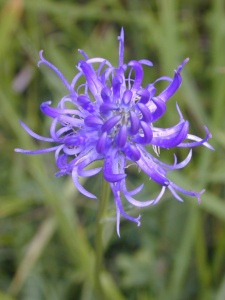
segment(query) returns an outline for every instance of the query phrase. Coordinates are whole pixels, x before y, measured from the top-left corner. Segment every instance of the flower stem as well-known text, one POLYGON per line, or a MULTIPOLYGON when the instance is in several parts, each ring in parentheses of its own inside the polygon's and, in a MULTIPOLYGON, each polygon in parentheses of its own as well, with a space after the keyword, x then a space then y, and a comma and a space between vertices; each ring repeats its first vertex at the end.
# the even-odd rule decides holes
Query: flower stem
POLYGON ((103 251, 104 253, 103 244, 103 229, 104 225, 103 220, 108 204, 108 202, 110 194, 110 186, 108 182, 103 179, 102 180, 102 186, 101 195, 99 201, 99 205, 96 224, 96 235, 95 242, 96 256, 95 271, 94 271, 96 291, 98 295, 102 300, 104 295, 102 284, 101 281, 101 274, 103 267, 103 251))

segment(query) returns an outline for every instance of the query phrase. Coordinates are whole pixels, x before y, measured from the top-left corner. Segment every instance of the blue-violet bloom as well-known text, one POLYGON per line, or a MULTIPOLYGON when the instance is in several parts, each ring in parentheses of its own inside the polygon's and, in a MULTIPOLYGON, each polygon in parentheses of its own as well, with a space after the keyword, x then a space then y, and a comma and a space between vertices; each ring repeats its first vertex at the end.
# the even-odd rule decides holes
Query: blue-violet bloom
POLYGON ((119 38, 119 64, 116 68, 107 60, 103 58, 89 58, 84 51, 79 50, 84 59, 79 61, 77 68, 78 72, 70 84, 57 68, 43 57, 43 51, 40 52, 40 60, 38 65, 45 64, 55 72, 68 90, 68 94, 61 99, 56 108, 51 107, 51 101, 43 102, 40 107, 42 112, 53 119, 50 128, 50 138, 38 135, 21 122, 22 127, 35 139, 56 144, 52 147, 33 151, 29 150, 15 149, 15 151, 27 154, 40 154, 50 152, 55 152, 56 165, 60 171, 55 176, 61 176, 67 174, 71 175, 75 186, 81 193, 90 198, 97 198, 79 183, 79 176, 88 177, 93 176, 102 170, 105 180, 109 182, 114 196, 117 215, 117 232, 119 236, 120 215, 121 216, 140 225, 140 215, 136 218, 128 215, 123 209, 122 196, 131 204, 137 207, 144 207, 158 202, 167 188, 178 201, 183 201, 177 192, 196 197, 200 202, 200 196, 203 192, 188 191, 177 185, 166 176, 168 172, 183 168, 190 162, 192 155, 192 149, 182 162, 178 163, 176 157, 172 165, 161 162, 158 158, 160 148, 186 147, 190 148, 202 145, 213 149, 207 142, 211 135, 205 126, 206 137, 202 139, 189 133, 189 122, 184 119, 178 106, 176 106, 180 121, 175 126, 168 128, 160 128, 154 126, 155 121, 162 117, 166 111, 166 103, 175 93, 179 88, 182 82, 181 71, 189 59, 187 58, 180 64, 174 72, 174 78, 160 77, 152 83, 142 86, 144 74, 143 65, 150 67, 153 65, 151 61, 144 59, 138 61, 132 60, 128 64, 124 64, 124 32, 122 28, 119 38), (132 163, 137 165, 150 178, 162 187, 157 198, 143 202, 137 200, 132 197, 143 189, 143 184, 132 191, 127 190, 125 169, 132 163), (156 96, 155 83, 162 80, 168 81, 168 86, 156 96), (101 168, 84 169, 89 165, 97 160, 104 161, 101 168), (146 149, 147 145, 152 145, 153 154, 149 153, 146 149), (190 142, 184 142, 187 138, 190 142))

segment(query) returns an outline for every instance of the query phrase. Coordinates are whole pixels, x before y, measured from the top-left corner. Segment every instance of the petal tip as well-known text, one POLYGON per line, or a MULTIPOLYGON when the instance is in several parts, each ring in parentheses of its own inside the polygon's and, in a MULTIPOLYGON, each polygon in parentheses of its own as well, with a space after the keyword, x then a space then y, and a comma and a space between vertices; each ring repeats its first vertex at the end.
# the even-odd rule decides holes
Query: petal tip
POLYGON ((37 66, 40 67, 40 64, 43 63, 43 58, 44 60, 43 56, 43 52, 45 51, 41 50, 40 49, 39 54, 40 60, 38 61, 37 66))

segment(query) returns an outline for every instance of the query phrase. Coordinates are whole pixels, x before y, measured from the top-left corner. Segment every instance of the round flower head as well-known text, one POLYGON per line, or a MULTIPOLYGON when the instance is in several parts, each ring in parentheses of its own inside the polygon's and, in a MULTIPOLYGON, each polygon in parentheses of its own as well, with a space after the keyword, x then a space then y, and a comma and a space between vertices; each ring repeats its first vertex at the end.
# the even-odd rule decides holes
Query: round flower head
POLYGON ((51 107, 51 101, 42 103, 40 107, 41 111, 53 120, 50 127, 50 138, 39 136, 21 122, 22 126, 30 135, 39 140, 55 143, 55 146, 39 150, 29 150, 15 149, 15 151, 27 154, 40 154, 54 151, 56 163, 59 171, 55 176, 61 176, 67 174, 71 175, 75 186, 81 193, 90 198, 97 198, 79 183, 79 177, 90 177, 102 171, 105 180, 109 182, 114 196, 117 215, 117 230, 118 236, 121 216, 140 225, 140 215, 136 218, 129 215, 124 211, 121 198, 122 196, 131 204, 137 207, 144 207, 158 202, 168 188, 178 201, 183 201, 177 192, 196 197, 200 202, 200 196, 204 191, 198 192, 188 191, 178 186, 167 177, 168 172, 182 168, 188 164, 192 156, 192 149, 184 161, 177 163, 176 155, 173 165, 165 164, 158 159, 159 153, 159 148, 194 147, 201 145, 213 149, 207 142, 211 135, 205 126, 206 137, 202 139, 189 133, 189 123, 184 119, 178 106, 176 107, 180 120, 175 126, 168 128, 159 128, 154 126, 155 121, 162 117, 166 111, 166 103, 175 93, 179 88, 182 82, 181 71, 189 59, 185 59, 174 72, 174 78, 164 77, 159 78, 143 87, 142 83, 144 75, 143 65, 150 67, 154 64, 148 60, 132 60, 128 64, 124 64, 124 32, 122 28, 119 38, 119 64, 116 68, 107 60, 103 58, 90 58, 81 49, 79 51, 85 59, 79 61, 77 68, 78 72, 70 84, 58 69, 44 58, 41 50, 39 64, 44 64, 51 68, 60 78, 68 90, 68 94, 60 100, 56 108, 51 107), (135 164, 154 181, 161 186, 161 190, 157 198, 146 201, 138 201, 132 197, 141 191, 142 185, 131 191, 127 191, 126 180, 126 169, 131 163, 135 164), (169 82, 167 88, 157 95, 155 85, 161 79, 169 82), (97 160, 103 161, 103 167, 88 169, 85 168, 97 160), (149 153, 145 148, 152 144, 153 154, 149 153))

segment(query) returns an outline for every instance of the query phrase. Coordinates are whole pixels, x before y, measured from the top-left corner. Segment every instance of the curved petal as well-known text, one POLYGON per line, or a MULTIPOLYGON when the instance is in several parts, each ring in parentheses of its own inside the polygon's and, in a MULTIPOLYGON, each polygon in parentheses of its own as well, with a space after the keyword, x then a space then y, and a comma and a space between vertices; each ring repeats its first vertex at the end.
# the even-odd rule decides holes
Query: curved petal
POLYGON ((62 146, 61 144, 55 152, 55 160, 57 164, 58 157, 60 156, 61 149, 62 150, 64 146, 62 143, 62 146))
POLYGON ((188 154, 186 158, 181 162, 178 164, 174 164, 174 169, 179 169, 183 168, 191 161, 192 155, 192 149, 191 149, 188 154))
POLYGON ((104 178, 109 182, 115 182, 120 181, 126 177, 126 174, 124 173, 120 174, 116 174, 112 172, 113 163, 113 157, 111 156, 107 156, 109 157, 106 157, 103 169, 104 178))
POLYGON ((105 167, 104 167, 103 171, 105 180, 109 182, 116 182, 120 181, 126 177, 126 174, 114 174, 110 171, 112 170, 110 170, 105 167))
POLYGON ((20 122, 21 126, 25 129, 24 130, 34 138, 38 140, 49 142, 53 142, 55 141, 51 138, 44 137, 37 134, 30 129, 26 124, 21 121, 20 122))
POLYGON ((167 129, 161 129, 153 127, 153 137, 151 143, 151 144, 164 148, 170 148, 175 147, 181 143, 187 136, 189 128, 189 124, 188 121, 183 121, 185 122, 181 122, 175 126, 167 129))
POLYGON ((92 116, 94 115, 90 116, 87 116, 84 120, 85 125, 89 127, 92 127, 101 126, 103 123, 102 119, 96 116, 92 116))
POLYGON ((81 193, 87 197, 90 198, 96 199, 97 197, 91 193, 86 190, 80 183, 78 179, 77 168, 74 168, 72 172, 72 177, 74 184, 76 187, 80 192, 81 193))
POLYGON ((191 161, 192 153, 192 149, 191 149, 188 154, 186 158, 181 162, 177 164, 177 160, 175 155, 174 154, 175 158, 175 161, 173 165, 170 165, 162 162, 156 158, 154 157, 152 157, 153 161, 158 164, 162 166, 170 171, 179 169, 183 168, 191 161))
POLYGON ((66 125, 67 127, 68 123, 71 127, 76 127, 80 128, 83 124, 83 120, 82 119, 78 119, 70 116, 65 115, 61 115, 57 117, 58 122, 59 122, 64 126, 66 125))
POLYGON ((147 123, 151 122, 152 118, 152 115, 149 109, 146 105, 142 103, 138 103, 137 105, 139 109, 142 114, 143 118, 142 116, 143 121, 145 121, 147 123))
POLYGON ((130 130, 131 134, 137 134, 140 128, 140 122, 138 116, 132 111, 130 111, 130 126, 131 124, 130 130))
POLYGON ((141 157, 141 153, 138 148, 134 145, 130 144, 128 144, 123 150, 125 153, 128 159, 132 160, 133 161, 138 161, 141 157))
POLYGON ((56 128, 58 123, 58 119, 56 117, 52 122, 50 128, 50 134, 54 141, 57 142, 63 142, 64 138, 64 134, 67 134, 65 133, 70 132, 71 128, 67 126, 63 127, 58 130, 56 128), (62 137, 59 136, 63 135, 62 136, 62 137))
POLYGON ((67 161, 68 155, 67 155, 64 153, 63 152, 60 156, 59 154, 61 150, 60 148, 58 152, 58 148, 57 151, 55 153, 55 159, 57 168, 60 170, 66 169, 68 165, 67 161))
POLYGON ((149 108, 152 114, 152 122, 154 122, 160 118, 166 111, 166 106, 165 102, 158 97, 154 97, 151 99, 154 104, 154 108, 153 110, 152 106, 150 102, 149 108))
POLYGON ((122 103, 125 105, 129 105, 132 99, 133 93, 129 90, 125 90, 124 94, 123 92, 122 103))
POLYGON ((112 128, 119 122, 122 117, 121 115, 116 115, 112 117, 105 122, 101 129, 103 133, 104 131, 105 133, 105 131, 109 133, 112 128))
POLYGON ((152 179, 159 184, 163 186, 168 186, 170 183, 169 179, 168 179, 165 177, 166 173, 166 171, 164 170, 150 159, 142 154, 142 157, 136 162, 139 167, 152 179))
POLYGON ((68 90, 72 92, 72 89, 70 85, 63 75, 59 70, 58 68, 57 68, 52 64, 46 60, 43 56, 43 50, 42 50, 39 52, 40 60, 38 63, 38 68, 42 63, 46 65, 54 71, 58 76, 61 80, 68 90))
POLYGON ((142 59, 138 61, 139 63, 149 66, 153 66, 153 63, 151 61, 144 59, 142 59))
POLYGON ((71 136, 66 136, 64 140, 65 145, 69 147, 79 146, 84 145, 84 144, 86 141, 87 140, 85 136, 79 135, 75 135, 71 136))
POLYGON ((150 205, 154 203, 155 200, 154 199, 152 200, 143 201, 143 202, 137 200, 127 194, 124 194, 125 198, 129 201, 128 202, 137 207, 145 207, 150 205))
MULTIPOLYGON (((71 88, 74 89, 75 89, 75 86, 78 81, 80 77, 84 76, 85 75, 81 72, 77 73, 75 77, 73 79, 71 83, 71 88)), ((73 91, 74 93, 76 92, 74 91, 73 91)))
POLYGON ((214 150, 214 149, 208 142, 207 144, 208 138, 209 140, 212 136, 207 127, 205 125, 204 128, 206 132, 206 137, 203 139, 200 138, 194 135, 189 134, 187 135, 187 139, 188 139, 196 141, 197 142, 183 143, 179 144, 178 147, 194 147, 198 146, 203 145, 208 148, 212 150, 214 150))
POLYGON ((79 176, 86 177, 94 176, 95 175, 101 171, 102 169, 102 167, 97 167, 99 168, 95 168, 90 170, 82 170, 84 169, 80 170, 78 168, 78 172, 79 176))
POLYGON ((15 148, 14 151, 20 153, 27 154, 31 155, 40 154, 56 151, 60 146, 56 146, 54 147, 41 149, 35 150, 26 150, 18 148, 15 148))
POLYGON ((86 78, 88 85, 89 88, 91 92, 94 96, 100 94, 101 90, 102 90, 103 86, 97 77, 96 74, 93 69, 89 64, 84 61, 80 61, 79 63, 79 67, 82 71, 86 78))
POLYGON ((182 63, 180 66, 179 65, 176 71, 175 69, 175 74, 172 82, 165 90, 157 96, 165 102, 175 94, 175 93, 179 88, 182 82, 182 78, 180 74, 184 66, 188 61, 190 59, 186 58, 182 63))
POLYGON ((123 84, 123 78, 119 75, 117 75, 113 78, 112 83, 113 95, 113 99, 114 103, 117 103, 120 98, 120 93, 122 82, 123 84))
POLYGON ((83 146, 77 147, 78 146, 74 147, 69 147, 64 144, 63 147, 63 149, 64 153, 71 156, 72 155, 76 155, 80 154, 80 153, 83 149, 84 147, 83 146))
POLYGON ((133 198, 129 195, 125 194, 124 195, 128 201, 129 202, 133 205, 137 207, 146 207, 150 205, 158 203, 159 201, 162 197, 166 189, 166 188, 167 187, 163 186, 159 194, 156 199, 144 201, 142 202, 137 200, 133 198))
POLYGON ((59 156, 58 157, 56 160, 56 164, 58 168, 58 169, 62 170, 67 168, 68 164, 67 161, 68 155, 67 155, 63 153, 64 154, 62 154, 59 156))
POLYGON ((51 101, 45 101, 47 102, 43 102, 40 106, 40 109, 42 112, 43 113, 46 115, 51 117, 54 118, 58 117, 60 113, 59 109, 54 108, 50 107, 51 103, 51 101))
POLYGON ((162 196, 163 196, 166 189, 166 188, 167 187, 163 186, 160 193, 159 194, 156 199, 155 198, 153 205, 154 203, 154 205, 158 203, 162 196))
POLYGON ((127 140, 127 126, 124 124, 123 124, 119 131, 117 138, 116 143, 119 148, 123 148, 126 144, 127 140))
POLYGON ((103 101, 104 102, 106 103, 111 102, 111 96, 112 92, 111 91, 108 87, 104 87, 101 91, 101 97, 103 101))
POLYGON ((153 134, 150 124, 149 126, 146 122, 142 121, 140 122, 141 126, 141 127, 143 131, 143 136, 139 135, 135 136, 134 140, 136 143, 145 144, 149 144, 152 140, 153 134))
POLYGON ((46 115, 53 118, 53 119, 58 118, 58 122, 59 121, 67 123, 71 123, 71 125, 76 126, 79 124, 81 124, 82 120, 69 116, 72 115, 77 115, 80 117, 82 117, 82 113, 76 110, 66 109, 61 109, 50 107, 51 101, 49 101, 42 103, 40 106, 40 110, 46 115))
POLYGON ((143 79, 144 74, 142 66, 139 62, 135 61, 130 61, 128 64, 128 66, 133 68, 135 72, 135 77, 134 82, 132 86, 131 91, 135 90, 139 90, 143 79))
POLYGON ((77 97, 77 103, 85 110, 91 112, 89 113, 93 113, 95 110, 93 104, 91 102, 89 97, 85 95, 81 95, 77 97))
POLYGON ((175 198, 176 199, 181 202, 185 202, 184 201, 176 192, 173 188, 174 187, 170 186, 168 187, 171 192, 175 198))
POLYGON ((150 92, 146 89, 143 88, 137 91, 137 95, 141 97, 139 101, 139 103, 141 103, 145 104, 149 101, 150 97, 150 92))
POLYGON ((104 132, 100 137, 97 142, 96 147, 96 151, 99 153, 104 153, 106 149, 107 141, 107 132, 104 132))
POLYGON ((119 210, 119 213, 125 218, 133 222, 136 222, 138 227, 139 225, 140 227, 140 221, 139 221, 141 217, 140 215, 136 218, 133 217, 128 215, 129 214, 126 214, 123 208, 121 200, 119 191, 113 196, 115 197, 114 200, 119 210))
POLYGON ((196 197, 198 199, 198 203, 202 202, 201 201, 200 197, 205 191, 204 189, 199 192, 192 191, 188 191, 178 186, 172 182, 171 182, 169 187, 168 187, 173 194, 177 200, 182 201, 183 201, 176 193, 174 189, 175 189, 181 193, 182 193, 189 196, 196 197))
POLYGON ((100 105, 99 109, 101 114, 107 114, 111 111, 117 110, 119 109, 118 106, 114 103, 108 102, 110 103, 104 103, 100 105))
POLYGON ((141 185, 134 189, 130 191, 127 190, 125 185, 125 187, 124 187, 122 191, 123 191, 123 193, 127 195, 132 196, 140 192, 144 186, 144 184, 141 184, 141 185))

